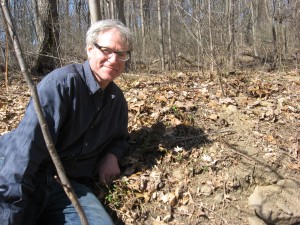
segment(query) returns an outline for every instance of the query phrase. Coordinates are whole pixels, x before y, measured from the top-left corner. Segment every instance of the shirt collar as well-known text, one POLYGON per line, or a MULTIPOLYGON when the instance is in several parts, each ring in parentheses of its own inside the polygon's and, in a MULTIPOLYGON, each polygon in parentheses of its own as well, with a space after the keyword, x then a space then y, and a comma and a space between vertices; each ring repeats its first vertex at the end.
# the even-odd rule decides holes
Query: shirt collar
POLYGON ((93 94, 100 90, 101 90, 101 88, 97 81, 96 81, 94 76, 91 70, 90 65, 88 59, 86 62, 85 60, 84 66, 83 64, 85 74, 86 84, 90 90, 93 94))
MULTIPOLYGON (((86 84, 91 92, 93 94, 97 92, 98 91, 103 91, 98 83, 95 78, 91 70, 90 65, 88 59, 83 65, 85 74, 86 84)), ((112 99, 116 98, 115 97, 115 95, 110 92, 113 92, 113 82, 112 82, 106 87, 105 92, 111 93, 110 94, 112 95, 111 98, 112 99)))

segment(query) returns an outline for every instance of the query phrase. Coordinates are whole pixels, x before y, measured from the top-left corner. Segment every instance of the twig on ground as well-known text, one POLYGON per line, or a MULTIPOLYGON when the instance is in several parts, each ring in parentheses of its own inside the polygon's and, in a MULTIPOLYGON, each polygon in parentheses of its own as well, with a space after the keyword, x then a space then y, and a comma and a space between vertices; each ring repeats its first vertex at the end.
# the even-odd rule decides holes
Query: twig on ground
POLYGON ((247 155, 246 154, 239 151, 234 148, 234 146, 226 141, 221 139, 220 142, 226 145, 226 146, 237 154, 251 161, 253 161, 255 160, 251 158, 247 155))
POLYGON ((220 215, 209 208, 203 205, 203 203, 202 203, 197 206, 199 206, 207 210, 211 213, 217 216, 226 224, 228 224, 228 222, 220 215))

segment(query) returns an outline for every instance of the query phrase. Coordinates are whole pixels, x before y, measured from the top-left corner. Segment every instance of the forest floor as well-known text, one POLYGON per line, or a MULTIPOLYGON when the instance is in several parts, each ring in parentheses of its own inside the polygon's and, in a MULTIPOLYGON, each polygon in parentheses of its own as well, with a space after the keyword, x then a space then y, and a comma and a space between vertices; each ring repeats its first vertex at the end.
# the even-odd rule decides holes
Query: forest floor
MULTIPOLYGON (((300 180, 300 74, 296 71, 271 73, 257 72, 241 72, 222 77, 222 89, 218 78, 209 81, 206 74, 184 72, 168 74, 125 74, 116 81, 124 91, 129 107, 129 126, 132 148, 127 156, 121 161, 122 175, 109 187, 99 187, 98 195, 114 218, 116 224, 244 224, 249 224, 254 215, 254 210, 248 203, 248 199, 256 187, 274 184, 283 179, 300 180)), ((23 80, 13 79, 7 92, 2 79, 0 90, 0 135, 16 127, 22 116, 30 95, 26 85, 23 80)))

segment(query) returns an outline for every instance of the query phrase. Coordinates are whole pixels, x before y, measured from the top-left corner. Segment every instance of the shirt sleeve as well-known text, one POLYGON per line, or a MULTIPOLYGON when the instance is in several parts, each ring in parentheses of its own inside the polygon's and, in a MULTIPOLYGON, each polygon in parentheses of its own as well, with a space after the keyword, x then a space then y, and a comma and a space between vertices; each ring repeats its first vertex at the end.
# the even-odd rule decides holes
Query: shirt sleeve
MULTIPOLYGON (((9 143, 5 143, 5 147, 0 145, 0 152, 5 158, 0 168, 0 224, 17 224, 21 219, 22 211, 28 203, 28 196, 35 190, 35 176, 42 163, 50 159, 49 155, 34 107, 33 100, 31 99, 26 109, 24 117, 17 128, 13 132, 9 133, 3 139, 4 141, 9 139, 9 143)), ((37 88, 43 112, 52 138, 55 144, 57 137, 60 124, 62 123, 63 117, 66 114, 65 109, 66 102, 64 97, 66 88, 49 77, 41 81, 37 88)))
POLYGON ((127 135, 125 135, 119 138, 115 138, 108 147, 108 152, 111 153, 112 153, 117 156, 118 160, 120 160, 128 151, 130 146, 129 143, 129 136, 127 135))

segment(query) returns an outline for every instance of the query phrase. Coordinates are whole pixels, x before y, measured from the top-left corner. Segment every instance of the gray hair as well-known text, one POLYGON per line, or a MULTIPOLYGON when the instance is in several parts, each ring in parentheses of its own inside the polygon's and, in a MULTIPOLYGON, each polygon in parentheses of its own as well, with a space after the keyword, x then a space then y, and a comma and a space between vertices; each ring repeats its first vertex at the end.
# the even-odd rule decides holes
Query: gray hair
POLYGON ((97 40, 99 34, 104 33, 114 28, 116 28, 120 33, 125 45, 127 46, 129 50, 132 50, 132 34, 131 32, 121 21, 112 19, 108 19, 106 20, 101 20, 94 23, 88 30, 86 34, 86 46, 93 45, 97 40))

